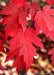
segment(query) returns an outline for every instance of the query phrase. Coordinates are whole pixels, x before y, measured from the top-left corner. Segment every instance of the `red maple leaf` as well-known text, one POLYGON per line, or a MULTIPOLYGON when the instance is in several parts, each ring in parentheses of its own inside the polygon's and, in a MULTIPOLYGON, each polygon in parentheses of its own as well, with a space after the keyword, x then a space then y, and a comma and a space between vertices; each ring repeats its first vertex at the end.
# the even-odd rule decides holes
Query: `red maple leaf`
POLYGON ((47 0, 46 2, 51 5, 53 5, 54 4, 54 0, 47 0))
POLYGON ((22 29, 19 29, 19 31, 16 37, 12 38, 12 40, 9 42, 10 43, 10 50, 8 54, 11 54, 12 55, 13 52, 18 50, 19 51, 19 56, 24 55, 24 60, 26 64, 26 67, 28 69, 30 67, 32 62, 33 62, 33 56, 36 56, 36 49, 33 44, 35 44, 36 46, 39 46, 43 48, 43 45, 42 46, 41 39, 37 37, 37 35, 36 35, 36 31, 31 28, 26 29, 26 31, 24 32, 22 31, 22 29), (20 51, 19 50, 20 50, 20 51))
POLYGON ((54 13, 54 9, 50 9, 50 6, 45 6, 44 8, 43 6, 43 11, 38 11, 35 17, 35 26, 37 26, 41 29, 40 30, 44 31, 42 32, 45 33, 48 37, 49 35, 52 40, 54 40, 54 38, 52 36, 54 35, 50 35, 52 34, 54 34, 54 16, 53 18, 54 13), (49 33, 50 31, 50 34, 49 33))
POLYGON ((2 22, 2 24, 6 24, 7 25, 5 29, 4 29, 7 37, 7 35, 15 36, 15 35, 17 32, 18 28, 17 15, 15 14, 18 14, 18 9, 17 5, 12 4, 8 4, 10 5, 4 8, 2 9, 4 10, 0 11, 0 15, 1 14, 7 15, 7 18, 6 16, 2 22))
POLYGON ((53 48, 47 53, 50 55, 51 55, 52 64, 54 65, 54 48, 53 48))
POLYGON ((8 35, 12 36, 15 36, 17 33, 19 27, 22 27, 24 32, 26 28, 26 27, 28 24, 27 18, 28 14, 26 13, 27 12, 22 9, 18 9, 17 5, 11 4, 8 5, 10 6, 3 8, 3 9, 0 13, 1 14, 7 15, 7 18, 6 16, 2 22, 2 24, 7 24, 6 29, 5 27, 5 32, 6 36, 10 36, 8 35), (11 10, 11 11, 10 12, 10 10, 11 10))

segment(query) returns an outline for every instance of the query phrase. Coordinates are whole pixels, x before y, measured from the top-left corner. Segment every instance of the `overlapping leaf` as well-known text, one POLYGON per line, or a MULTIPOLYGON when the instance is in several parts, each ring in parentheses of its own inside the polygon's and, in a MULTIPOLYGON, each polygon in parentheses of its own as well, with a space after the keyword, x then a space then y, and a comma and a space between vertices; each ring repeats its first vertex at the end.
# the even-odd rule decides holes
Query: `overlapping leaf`
POLYGON ((40 30, 44 31, 42 32, 44 33, 48 36, 50 36, 53 41, 54 39, 51 34, 54 34, 54 16, 53 18, 54 13, 54 9, 50 9, 50 6, 45 6, 44 8, 43 6, 43 11, 41 11, 37 12, 36 16, 35 17, 35 23, 36 21, 35 26, 37 26, 41 29, 40 30), (50 35, 49 33, 50 31, 50 35))
POLYGON ((19 55, 24 55, 24 60, 26 63, 26 68, 28 69, 31 65, 31 64, 33 61, 33 56, 36 56, 36 50, 33 44, 36 44, 34 45, 39 46, 43 48, 43 46, 41 42, 40 37, 39 39, 36 35, 36 31, 31 28, 28 28, 28 30, 27 28, 25 32, 22 31, 22 29, 20 29, 16 37, 11 40, 10 43, 10 49, 9 53, 13 53, 13 51, 17 51, 15 50, 19 48, 20 52, 19 51, 19 55))
POLYGON ((4 8, 3 9, 0 13, 1 14, 7 15, 7 17, 5 17, 2 23, 2 24, 6 24, 7 25, 5 29, 6 36, 7 35, 9 35, 14 36, 16 34, 18 27, 17 19, 18 9, 17 5, 13 5, 9 4, 10 5, 4 8))

